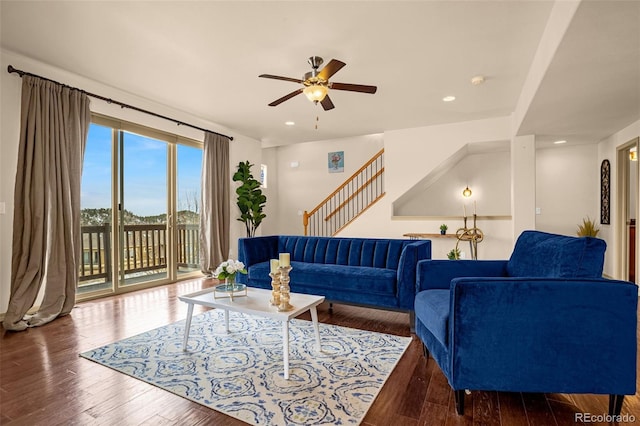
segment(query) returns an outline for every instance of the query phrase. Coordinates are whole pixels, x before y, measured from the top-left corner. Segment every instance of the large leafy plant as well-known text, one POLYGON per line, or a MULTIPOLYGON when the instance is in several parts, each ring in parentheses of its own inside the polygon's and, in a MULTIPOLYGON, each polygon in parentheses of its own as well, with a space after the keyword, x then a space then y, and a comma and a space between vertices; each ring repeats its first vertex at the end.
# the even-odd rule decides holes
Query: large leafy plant
POLYGON ((238 163, 237 171, 233 174, 233 181, 242 183, 236 190, 237 197, 237 205, 242 215, 237 219, 245 224, 247 237, 254 237, 256 230, 266 216, 263 212, 264 205, 266 204, 266 197, 260 188, 260 182, 252 176, 251 171, 252 164, 247 161, 238 163))

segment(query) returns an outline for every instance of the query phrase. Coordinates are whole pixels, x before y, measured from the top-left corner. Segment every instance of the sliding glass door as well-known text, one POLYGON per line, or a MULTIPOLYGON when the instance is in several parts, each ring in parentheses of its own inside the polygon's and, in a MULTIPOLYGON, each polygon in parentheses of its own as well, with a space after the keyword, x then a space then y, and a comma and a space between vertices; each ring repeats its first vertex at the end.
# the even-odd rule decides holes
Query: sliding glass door
POLYGON ((123 291, 167 283, 199 271, 199 235, 201 143, 150 129, 95 116, 89 132, 83 170, 81 206, 82 246, 82 264, 79 268, 79 294, 86 297, 123 291))

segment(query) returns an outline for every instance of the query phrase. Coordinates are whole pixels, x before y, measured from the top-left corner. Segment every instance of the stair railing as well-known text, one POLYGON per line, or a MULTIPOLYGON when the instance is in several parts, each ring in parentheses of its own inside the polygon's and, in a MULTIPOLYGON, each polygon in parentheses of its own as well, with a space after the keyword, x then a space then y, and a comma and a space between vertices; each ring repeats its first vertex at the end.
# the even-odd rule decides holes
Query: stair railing
POLYGON ((325 236, 331 236, 335 235, 385 195, 384 186, 384 149, 382 149, 310 212, 305 211, 303 217, 304 235, 325 236))

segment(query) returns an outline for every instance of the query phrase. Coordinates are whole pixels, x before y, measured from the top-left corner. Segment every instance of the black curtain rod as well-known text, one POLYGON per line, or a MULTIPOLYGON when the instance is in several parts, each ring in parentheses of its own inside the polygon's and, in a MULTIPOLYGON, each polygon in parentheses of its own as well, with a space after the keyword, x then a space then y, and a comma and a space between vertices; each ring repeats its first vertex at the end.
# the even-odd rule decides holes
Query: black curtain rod
POLYGON ((31 73, 16 69, 12 65, 8 65, 8 73, 16 73, 21 77, 27 75, 39 78, 73 90, 77 90, 91 97, 99 99, 111 104, 116 104, 123 108, 127 108, 173 122, 179 126, 182 125, 205 132, 209 132, 221 136, 225 137, 232 141, 233 137, 229 136, 180 121, 169 117, 146 110, 108 98, 74 87, 31 73))

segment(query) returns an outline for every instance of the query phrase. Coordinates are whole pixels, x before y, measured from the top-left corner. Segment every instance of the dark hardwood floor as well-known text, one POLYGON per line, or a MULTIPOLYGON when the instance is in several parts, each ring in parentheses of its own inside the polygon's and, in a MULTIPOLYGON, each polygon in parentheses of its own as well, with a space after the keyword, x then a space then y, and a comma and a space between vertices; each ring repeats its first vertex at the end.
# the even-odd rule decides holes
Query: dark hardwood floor
MULTIPOLYGON (((80 352, 183 319, 188 306, 177 299, 177 295, 185 294, 212 285, 213 281, 192 280, 156 288, 77 304, 72 313, 47 325, 22 332, 3 332, 0 341, 0 425, 238 425, 242 422, 100 365, 79 357, 80 352)), ((427 360, 423 357, 421 343, 415 338, 387 382, 363 421, 363 425, 498 425, 506 426, 535 425, 547 426, 584 424, 574 421, 576 413, 607 414, 608 397, 604 395, 528 394, 491 392, 474 392, 466 397, 466 415, 458 416, 455 411, 452 393, 446 380, 433 359, 427 360)), ((321 322, 406 336, 410 335, 408 314, 335 304, 332 313, 324 303, 317 311, 321 322)), ((621 414, 632 415, 640 425, 640 398, 636 395, 625 399, 621 414)), ((200 313, 204 308, 196 306, 194 312, 200 313)))

